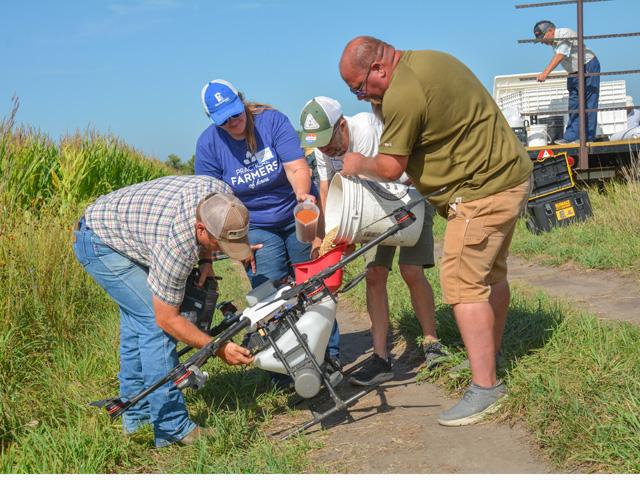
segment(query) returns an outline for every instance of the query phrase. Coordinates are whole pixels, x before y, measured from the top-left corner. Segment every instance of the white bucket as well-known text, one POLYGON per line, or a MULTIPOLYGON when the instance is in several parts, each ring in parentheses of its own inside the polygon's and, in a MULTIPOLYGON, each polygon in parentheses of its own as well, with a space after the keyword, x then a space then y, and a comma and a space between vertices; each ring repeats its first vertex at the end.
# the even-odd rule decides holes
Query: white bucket
MULTIPOLYGON (((329 232, 335 228, 338 228, 335 242, 364 243, 376 238, 397 223, 393 217, 381 219, 399 207, 421 197, 420 193, 413 187, 393 182, 388 183, 367 181, 354 177, 346 177, 336 174, 333 178, 328 192, 325 216, 325 231, 329 232)), ((420 236, 424 220, 425 210, 425 203, 420 203, 411 209, 417 218, 413 224, 381 242, 381 245, 402 246, 415 246, 420 236)))
POLYGON ((509 126, 513 128, 521 128, 525 126, 525 122, 518 109, 514 107, 508 107, 503 110, 503 113, 508 122, 509 126))
POLYGON ((531 125, 527 128, 527 145, 530 147, 535 147, 546 146, 548 137, 547 130, 547 124, 537 124, 531 125))

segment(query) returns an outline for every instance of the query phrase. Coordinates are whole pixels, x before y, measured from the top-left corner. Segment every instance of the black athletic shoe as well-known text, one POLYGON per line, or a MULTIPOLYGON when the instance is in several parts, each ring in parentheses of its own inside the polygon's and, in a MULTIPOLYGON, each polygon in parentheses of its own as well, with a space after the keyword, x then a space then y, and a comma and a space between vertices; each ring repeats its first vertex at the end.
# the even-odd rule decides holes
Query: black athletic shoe
POLYGON ((362 368, 348 378, 351 384, 363 386, 370 386, 379 384, 393 379, 394 375, 391 364, 389 359, 386 360, 374 353, 367 363, 362 368))
POLYGON ((441 363, 447 359, 448 353, 443 345, 438 341, 433 341, 431 342, 423 343, 422 347, 425 358, 426 365, 429 370, 433 370, 435 368, 441 363))

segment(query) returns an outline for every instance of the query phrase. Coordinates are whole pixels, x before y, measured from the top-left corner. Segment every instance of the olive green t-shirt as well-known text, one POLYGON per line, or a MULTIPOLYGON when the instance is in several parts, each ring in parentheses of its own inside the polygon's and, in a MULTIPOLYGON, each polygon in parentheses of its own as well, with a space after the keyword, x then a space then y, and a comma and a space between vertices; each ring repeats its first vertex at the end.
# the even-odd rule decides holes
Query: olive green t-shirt
POLYGON ((428 199, 442 215, 446 215, 447 205, 458 200, 464 202, 486 197, 520 184, 530 177, 532 162, 491 96, 471 71, 462 62, 440 51, 404 51, 392 75, 391 82, 383 97, 382 110, 385 125, 380 142, 379 153, 409 156, 407 173, 422 194, 427 195, 446 187, 445 191, 436 194, 428 199))

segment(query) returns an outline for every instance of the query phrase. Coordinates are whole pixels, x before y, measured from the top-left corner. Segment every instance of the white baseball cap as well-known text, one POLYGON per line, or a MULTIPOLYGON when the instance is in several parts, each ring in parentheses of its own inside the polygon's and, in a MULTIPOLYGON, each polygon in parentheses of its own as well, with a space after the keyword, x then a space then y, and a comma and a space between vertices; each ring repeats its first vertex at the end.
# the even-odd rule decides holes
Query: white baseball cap
POLYGON ((632 96, 628 95, 626 97, 626 107, 633 107, 634 105, 634 100, 632 96))

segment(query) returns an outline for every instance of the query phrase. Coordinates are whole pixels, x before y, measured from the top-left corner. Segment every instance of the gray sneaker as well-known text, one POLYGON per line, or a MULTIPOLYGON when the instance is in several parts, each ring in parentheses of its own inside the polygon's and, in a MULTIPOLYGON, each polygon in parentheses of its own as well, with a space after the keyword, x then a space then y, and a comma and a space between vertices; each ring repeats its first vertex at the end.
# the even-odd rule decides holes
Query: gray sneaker
POLYGON ((441 363, 446 360, 448 353, 443 345, 438 341, 432 341, 434 342, 423 343, 422 347, 425 358, 425 364, 427 369, 431 370, 437 367, 441 363))
POLYGON ((489 414, 496 412, 501 407, 501 399, 507 396, 505 385, 500 382, 496 386, 488 388, 484 388, 472 383, 465 392, 462 398, 458 403, 451 408, 441 413, 438 419, 438 423, 445 426, 461 426, 474 424, 482 420, 489 414))

